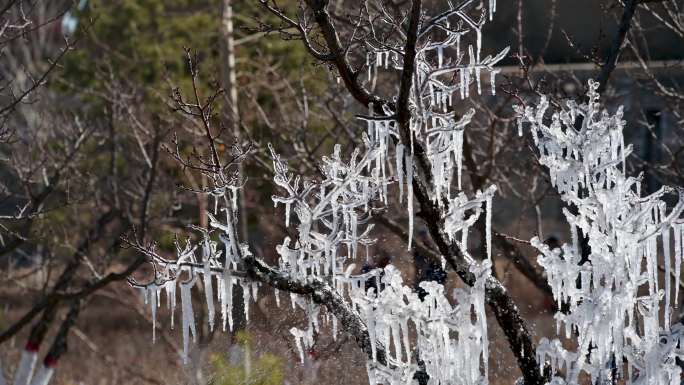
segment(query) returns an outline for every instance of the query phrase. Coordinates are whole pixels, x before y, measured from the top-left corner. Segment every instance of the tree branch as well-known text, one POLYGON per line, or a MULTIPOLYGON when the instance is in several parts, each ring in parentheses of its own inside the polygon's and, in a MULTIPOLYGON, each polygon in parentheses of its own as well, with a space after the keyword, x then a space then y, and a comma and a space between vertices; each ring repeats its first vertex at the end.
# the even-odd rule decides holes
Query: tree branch
POLYGON ((358 80, 359 72, 353 70, 345 54, 346 50, 342 46, 338 34, 327 10, 328 0, 306 0, 307 5, 311 8, 316 22, 320 28, 321 32, 330 52, 330 60, 335 66, 346 87, 354 98, 360 103, 367 107, 371 105, 381 112, 381 106, 388 103, 377 96, 372 94, 361 85, 358 80))
POLYGON ((609 78, 616 66, 619 54, 627 34, 631 26, 631 22, 635 12, 639 0, 626 0, 625 2, 624 9, 618 29, 618 30, 610 47, 603 66, 596 80, 599 84, 598 93, 602 94, 606 87, 609 78))

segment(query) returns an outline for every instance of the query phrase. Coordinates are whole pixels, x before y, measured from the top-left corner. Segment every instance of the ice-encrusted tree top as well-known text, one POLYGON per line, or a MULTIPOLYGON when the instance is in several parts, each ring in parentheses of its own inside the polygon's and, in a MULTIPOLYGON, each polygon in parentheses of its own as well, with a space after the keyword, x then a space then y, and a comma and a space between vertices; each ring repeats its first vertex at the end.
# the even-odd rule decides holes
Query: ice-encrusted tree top
POLYGON ((625 173, 625 159, 631 150, 631 146, 625 147, 622 130, 624 126, 622 106, 612 115, 600 105, 596 82, 590 81, 586 103, 569 102, 564 109, 548 114, 549 102, 543 96, 536 107, 517 108, 521 124, 529 122, 533 140, 539 151, 539 162, 548 168, 551 180, 568 207, 563 211, 571 229, 573 243, 552 250, 535 237, 531 243, 541 252, 538 261, 545 270, 556 301, 564 309, 556 314, 558 332, 576 341, 576 348, 567 350, 559 340, 542 339, 538 348, 539 362, 550 361, 552 369, 565 372, 552 379, 554 383, 578 383, 581 372, 589 374, 594 384, 623 379, 628 383, 667 384, 679 382, 681 371, 675 360, 683 354, 679 346, 682 335, 682 324, 671 325, 673 290, 675 305, 678 297, 682 252, 682 212, 684 205, 682 190, 677 191, 679 201, 669 211, 663 197, 674 190, 667 187, 645 196, 640 192, 641 177, 628 177, 625 173), (590 251, 584 260, 578 234, 585 234, 590 251), (671 274, 676 285, 671 285, 671 274))

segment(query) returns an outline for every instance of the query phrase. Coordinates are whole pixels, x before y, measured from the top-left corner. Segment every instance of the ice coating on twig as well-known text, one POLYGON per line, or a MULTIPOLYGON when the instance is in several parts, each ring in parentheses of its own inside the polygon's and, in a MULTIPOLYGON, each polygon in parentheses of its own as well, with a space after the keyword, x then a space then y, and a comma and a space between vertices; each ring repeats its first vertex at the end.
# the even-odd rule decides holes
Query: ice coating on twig
POLYGON ((450 200, 449 210, 445 215, 445 223, 444 230, 448 237, 453 241, 457 240, 457 234, 461 235, 461 249, 467 252, 467 237, 469 229, 473 226, 480 217, 483 211, 486 211, 485 216, 485 239, 488 260, 491 258, 491 205, 492 199, 496 191, 496 186, 492 185, 485 191, 478 191, 473 199, 469 199, 465 193, 461 192, 454 198, 450 200))

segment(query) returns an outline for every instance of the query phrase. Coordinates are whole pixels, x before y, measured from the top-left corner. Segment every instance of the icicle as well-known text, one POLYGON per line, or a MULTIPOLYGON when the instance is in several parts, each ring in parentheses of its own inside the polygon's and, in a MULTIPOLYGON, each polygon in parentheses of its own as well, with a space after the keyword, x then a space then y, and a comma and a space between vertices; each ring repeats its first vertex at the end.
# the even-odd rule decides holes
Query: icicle
POLYGON ((496 75, 501 71, 497 69, 493 69, 495 70, 491 70, 490 75, 490 79, 491 93, 492 95, 496 95, 496 86, 495 79, 496 75))
POLYGON ((404 352, 407 358, 407 362, 410 362, 411 358, 411 352, 409 336, 408 324, 408 320, 403 318, 400 322, 401 331, 402 335, 404 350, 404 352))
POLYGON ((189 283, 181 283, 180 287, 181 291, 182 324, 183 344, 183 362, 187 364, 188 360, 189 334, 192 333, 194 343, 196 337, 196 333, 194 315, 191 296, 191 289, 194 284, 194 280, 189 283))
POLYGON ((174 319, 176 303, 176 280, 170 280, 164 283, 164 287, 166 292, 167 300, 167 306, 170 310, 171 320, 171 329, 175 328, 174 327, 174 319))
MULTIPOLYGON (((205 296, 207 304, 208 316, 208 321, 210 330, 213 331, 214 325, 215 312, 213 296, 212 274, 210 265, 209 256, 209 251, 205 255, 203 278, 205 296)), ((206 246, 207 250, 208 250, 208 246, 206 246)))
POLYGON ((487 257, 491 262, 491 252, 492 236, 491 231, 492 209, 492 195, 488 194, 486 198, 486 206, 485 210, 486 220, 486 241, 487 257))
POLYGON ((289 227, 290 215, 290 204, 291 203, 287 202, 285 204, 285 226, 288 227, 289 227))
POLYGON ((386 352, 389 357, 390 354, 390 350, 389 352, 390 344, 390 330, 389 326, 385 324, 380 330, 381 334, 381 344, 387 349, 386 352))
POLYGON ((258 297, 258 293, 259 283, 255 281, 251 283, 251 292, 252 298, 256 303, 256 301, 258 297))
POLYGON ((682 225, 676 223, 673 227, 674 236, 675 256, 675 293, 674 306, 677 307, 678 305, 678 296, 680 284, 681 263, 682 259, 682 225))
POLYGON ((475 57, 475 55, 474 50, 472 45, 469 45, 468 49, 469 59, 469 65, 465 72, 465 83, 466 85, 465 96, 469 98, 470 79, 472 68, 476 65, 477 61, 475 57))
POLYGON ((338 327, 337 323, 337 319, 333 314, 332 319, 332 333, 333 341, 336 341, 337 339, 337 331, 338 327))
POLYGON ((304 350, 302 344, 302 332, 298 329, 294 327, 290 329, 290 333, 294 336, 297 349, 299 354, 300 360, 301 363, 304 364, 304 350))
POLYGON ((397 178, 399 182, 399 203, 401 203, 404 196, 404 172, 403 167, 404 149, 404 145, 398 142, 396 149, 395 148, 396 153, 397 167, 397 178))
POLYGON ((224 272, 223 283, 222 306, 222 311, 223 329, 225 332, 226 326, 228 322, 229 330, 233 331, 233 283, 234 278, 230 274, 230 272, 227 268, 224 272))
POLYGON ((368 82, 371 82, 372 76, 372 66, 370 58, 370 52, 367 56, 366 64, 368 68, 368 82))
POLYGON ((231 186, 229 188, 231 200, 231 208, 234 213, 237 213, 238 209, 238 202, 237 204, 238 198, 238 191, 239 187, 231 186))
MULTIPOLYGON (((233 224, 233 220, 231 211, 224 209, 226 216, 226 227, 225 231, 228 235, 230 246, 230 255, 236 263, 239 257, 240 257, 240 253, 238 251, 238 243, 236 238, 233 224)), ((226 256, 226 260, 228 260, 228 255, 226 256)), ((225 251, 228 253, 228 249, 225 251)))
POLYGON ((242 289, 243 299, 243 305, 245 320, 249 322, 249 314, 250 292, 249 288, 250 289, 247 283, 243 281, 239 281, 242 289))
POLYGON ((461 246, 464 252, 467 252, 468 248, 468 228, 463 228, 461 231, 461 246))
POLYGON ((413 184, 412 186, 413 178, 413 162, 412 153, 406 153, 407 190, 408 210, 409 229, 408 232, 408 250, 411 250, 412 245, 413 231, 413 184))
POLYGON ((670 251, 670 226, 664 226, 661 234, 662 236, 663 249, 664 253, 665 287, 665 307, 664 312, 665 329, 668 330, 670 329, 670 301, 671 289, 670 284, 671 280, 670 265, 671 256, 670 251))
POLYGON ((625 152, 624 135, 620 135, 621 144, 620 145, 620 151, 622 159, 621 161, 622 167, 622 173, 625 174, 626 174, 625 168, 626 168, 625 156, 626 156, 625 152))
POLYGON ((153 283, 146 288, 147 296, 148 294, 149 299, 148 303, 151 309, 152 318, 153 336, 152 340, 154 344, 156 341, 156 319, 158 303, 158 286, 153 283))
POLYGON ((276 305, 279 309, 280 305, 280 301, 279 290, 276 288, 274 288, 274 293, 276 304, 276 305))
POLYGON ((430 105, 434 105, 436 100, 435 95, 434 84, 431 82, 429 82, 428 85, 428 92, 430 99, 430 105))
POLYGON ((456 137, 455 151, 457 167, 457 181, 458 189, 461 190, 462 186, 462 159, 463 137, 464 133, 463 130, 460 130, 455 133, 456 137))
POLYGON ((373 363, 377 363, 377 353, 376 330, 376 323, 374 319, 373 320, 372 310, 368 309, 366 318, 368 322, 368 329, 369 337, 371 344, 371 356, 373 363))
POLYGON ((649 269, 650 273, 649 281, 650 285, 650 290, 649 294, 653 294, 658 292, 659 288, 658 278, 657 259, 657 243, 654 237, 646 240, 647 245, 648 249, 647 256, 647 265, 649 269))

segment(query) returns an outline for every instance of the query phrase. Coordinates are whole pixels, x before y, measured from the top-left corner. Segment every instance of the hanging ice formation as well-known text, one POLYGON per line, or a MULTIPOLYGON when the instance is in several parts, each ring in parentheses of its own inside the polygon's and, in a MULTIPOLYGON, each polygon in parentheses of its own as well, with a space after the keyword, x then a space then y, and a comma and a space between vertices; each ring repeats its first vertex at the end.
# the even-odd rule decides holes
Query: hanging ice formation
POLYGON ((641 177, 628 177, 625 173, 625 159, 632 147, 624 147, 622 109, 611 115, 599 103, 598 84, 590 80, 587 104, 569 102, 565 108, 547 115, 548 101, 544 96, 536 107, 516 107, 522 122, 530 123, 532 137, 539 151, 539 162, 548 168, 552 183, 560 193, 562 200, 575 211, 564 210, 573 238, 572 243, 552 250, 537 238, 532 238, 532 244, 541 252, 538 261, 545 270, 556 302, 567 305, 569 311, 556 314, 558 334, 563 329, 565 338, 575 337, 576 350, 566 350, 558 339, 551 341, 542 338, 537 351, 540 364, 549 363, 556 374, 560 369, 565 373, 564 378, 554 377, 553 384, 576 384, 581 373, 589 374, 592 384, 619 380, 631 384, 679 384, 681 371, 675 360, 682 357, 682 324, 670 325, 672 299, 678 297, 682 252, 682 221, 680 217, 684 204, 681 190, 678 203, 668 212, 662 196, 673 191, 668 186, 644 197, 640 191, 641 177), (587 235, 590 251, 587 262, 580 265, 581 253, 578 232, 587 235), (658 273, 661 266, 665 273, 664 279, 658 273), (672 253, 671 240, 674 244, 674 257, 672 253), (675 279, 671 286, 671 273, 675 279))
POLYGON ((393 385, 412 384, 414 373, 419 370, 415 352, 418 352, 431 384, 441 384, 478 385, 487 383, 487 363, 488 357, 487 324, 484 306, 485 284, 491 269, 491 263, 487 259, 481 264, 473 263, 471 271, 476 277, 475 285, 462 289, 455 289, 453 295, 455 305, 451 305, 444 291, 444 286, 435 282, 422 282, 421 287, 428 293, 422 301, 410 287, 403 285, 401 273, 391 265, 385 268, 382 280, 383 289, 378 293, 373 289, 363 292, 356 292, 351 297, 351 301, 358 309, 368 328, 372 343, 372 358, 367 365, 370 385, 380 383, 393 385), (377 344, 385 348, 388 365, 377 364, 377 344), (408 338, 415 333, 416 339, 408 338))
MULTIPOLYGON (((222 245, 210 239, 207 229, 192 227, 202 234, 202 241, 196 246, 187 241, 183 247, 176 241, 177 260, 170 260, 162 257, 152 250, 145 252, 156 267, 154 277, 150 283, 139 283, 129 279, 131 284, 142 289, 146 303, 150 306, 153 322, 153 340, 155 334, 157 309, 161 304, 161 290, 165 292, 167 305, 171 312, 171 325, 174 326, 174 313, 177 302, 176 291, 180 286, 181 312, 181 322, 183 341, 182 360, 187 361, 190 335, 195 340, 197 334, 192 302, 191 290, 200 278, 204 289, 209 327, 213 329, 215 320, 215 296, 216 294, 223 323, 223 331, 228 325, 232 331, 233 323, 232 315, 233 299, 233 289, 235 285, 250 284, 244 278, 244 272, 237 269, 241 253, 249 253, 245 244, 237 245, 234 234, 235 212, 234 190, 222 186, 211 194, 222 201, 225 222, 222 222, 209 212, 210 227, 219 231, 222 245), (214 290, 214 280, 218 284, 214 290)), ((250 300, 250 295, 246 294, 246 299, 250 300)))
MULTIPOLYGON (((276 250, 279 257, 275 271, 295 282, 323 282, 343 298, 347 305, 356 310, 368 327, 374 353, 368 361, 369 379, 387 384, 411 384, 419 356, 433 384, 475 385, 487 382, 487 332, 484 308, 484 289, 491 265, 488 258, 481 263, 472 262, 472 272, 476 278, 472 287, 453 292, 454 305, 450 304, 443 286, 427 282, 423 287, 428 294, 423 302, 403 283, 397 271, 390 266, 383 272, 378 269, 357 275, 354 270, 368 258, 369 246, 377 241, 371 236, 373 215, 388 202, 388 187, 398 181, 400 194, 404 195, 409 213, 409 233, 413 229, 414 141, 419 141, 426 150, 433 178, 430 194, 443 210, 444 232, 455 241, 459 240, 467 258, 467 233, 481 214, 485 213, 487 254, 491 255, 491 208, 495 187, 480 192, 471 200, 463 193, 451 192, 454 183, 460 191, 463 131, 474 114, 473 109, 458 117, 452 108, 454 94, 466 97, 472 79, 480 92, 480 72, 497 73, 494 67, 508 51, 481 59, 481 29, 487 17, 473 20, 467 12, 482 14, 475 0, 465 0, 424 23, 420 33, 421 42, 409 105, 412 113, 410 143, 402 143, 390 107, 369 111, 367 131, 362 137, 363 143, 348 155, 338 144, 330 156, 321 158, 321 178, 309 180, 290 171, 285 161, 270 147, 277 193, 272 199, 275 205, 284 208, 286 226, 296 229, 293 236, 284 238, 276 250), (470 31, 475 31, 475 47, 469 46, 467 56, 461 52, 461 41, 470 31), (386 289, 379 293, 366 290, 368 280, 381 283, 386 289), (379 348, 387 353, 388 362, 383 366, 375 359, 379 348)), ((195 287, 203 287, 209 328, 214 328, 215 313, 221 313, 224 328, 232 328, 233 287, 238 284, 243 288, 246 316, 250 300, 257 300, 256 282, 249 281, 243 267, 244 258, 256 259, 235 232, 237 222, 236 187, 218 178, 210 194, 217 201, 212 213, 208 213, 210 229, 192 228, 201 234, 200 242, 176 246, 177 260, 165 259, 152 250, 145 251, 156 266, 154 279, 147 283, 130 282, 143 289, 155 319, 164 290, 172 315, 176 304, 176 290, 180 286, 184 356, 187 360, 190 337, 196 334, 191 291, 195 287)), ((337 329, 337 319, 323 307, 319 308, 309 298, 290 293, 293 309, 301 309, 308 317, 307 327, 290 329, 302 362, 320 330, 319 321, 332 322, 333 334, 337 329)), ((401 48, 387 52, 378 50, 371 67, 401 69, 401 48)), ((495 2, 490 0, 488 9, 493 13, 495 2)))
MULTIPOLYGON (((409 107, 412 111, 411 128, 411 143, 404 143, 407 148, 397 148, 397 159, 401 158, 400 149, 409 157, 413 156, 414 140, 420 141, 430 162, 433 185, 432 198, 441 205, 443 197, 450 197, 453 175, 457 176, 457 185, 460 191, 463 138, 463 131, 475 112, 471 109, 459 116, 454 110, 454 97, 462 99, 469 97, 471 81, 475 83, 478 94, 482 94, 481 76, 484 71, 490 73, 491 93, 495 93, 495 76, 499 70, 494 67, 508 52, 508 47, 494 56, 488 55, 482 59, 482 29, 487 19, 487 12, 483 12, 477 7, 482 2, 466 0, 457 5, 448 2, 448 9, 425 21, 419 30, 419 40, 426 40, 425 44, 419 46, 415 61, 415 75, 409 99, 409 107), (474 44, 469 44, 466 49, 462 49, 462 41, 474 34, 474 44)), ((402 41, 392 46, 375 47, 371 45, 366 63, 370 82, 375 74, 385 69, 403 70, 404 45, 402 41)), ((383 120, 381 116, 393 116, 394 112, 388 106, 384 106, 385 111, 370 111, 372 119, 368 119, 369 132, 398 134, 395 130, 386 128, 394 126, 395 121, 383 120)), ((407 159, 406 166, 402 168, 397 160, 397 176, 403 177, 402 171, 406 172, 407 182, 412 179, 413 168, 408 165, 413 164, 412 159, 407 159)), ((496 9, 496 1, 490 0, 487 8, 490 21, 496 9)), ((412 205, 410 192, 407 196, 409 211, 412 205)), ((398 183, 403 183, 404 178, 400 178, 398 183)), ((389 157, 385 152, 382 157, 389 157)), ((413 216, 410 210, 409 219, 413 216)))

